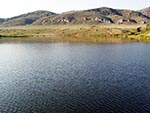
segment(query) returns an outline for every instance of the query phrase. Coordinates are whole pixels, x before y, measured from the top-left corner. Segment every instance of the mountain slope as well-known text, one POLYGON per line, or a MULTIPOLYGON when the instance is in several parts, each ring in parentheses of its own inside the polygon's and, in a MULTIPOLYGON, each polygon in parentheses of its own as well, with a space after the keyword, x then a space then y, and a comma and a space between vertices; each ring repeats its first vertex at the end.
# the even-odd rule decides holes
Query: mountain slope
POLYGON ((150 17, 150 7, 147 8, 145 8, 138 11, 145 15, 149 17, 150 17))
POLYGON ((31 24, 38 19, 42 17, 50 16, 51 15, 55 15, 55 13, 51 13, 53 12, 38 10, 40 11, 29 12, 31 13, 24 14, 10 18, 6 19, 6 21, 1 25, 6 26, 11 26, 26 25, 31 24))
POLYGON ((57 15, 44 17, 39 19, 32 24, 36 24, 40 25, 57 24, 91 24, 108 23, 106 24, 115 23, 120 23, 118 22, 126 23, 130 24, 141 23, 141 21, 149 21, 150 19, 150 17, 149 17, 145 15, 140 12, 131 10, 123 10, 110 8, 104 7, 100 8, 86 10, 78 11, 73 11, 67 12, 60 14, 57 15))
POLYGON ((150 22, 150 7, 137 11, 122 9, 115 9, 106 7, 102 7, 100 8, 90 9, 86 10, 76 11, 70 11, 59 14, 56 14, 52 12, 48 11, 43 11, 41 10, 24 14, 10 18, 6 19, 0 19, 0 24, 3 26, 13 26, 30 25, 49 25, 56 24, 54 25, 65 24, 98 24, 102 23, 107 24, 113 24, 111 23, 118 24, 137 24, 146 23, 150 22))
POLYGON ((0 18, 0 19, 0 24, 6 21, 4 20, 6 19, 0 18))

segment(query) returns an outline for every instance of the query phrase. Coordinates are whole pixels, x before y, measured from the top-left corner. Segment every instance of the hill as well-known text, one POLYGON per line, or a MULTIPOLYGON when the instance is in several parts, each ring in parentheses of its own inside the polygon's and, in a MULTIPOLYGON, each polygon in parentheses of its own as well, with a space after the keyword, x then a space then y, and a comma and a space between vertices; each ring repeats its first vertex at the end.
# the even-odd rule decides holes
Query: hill
POLYGON ((149 17, 150 17, 150 7, 147 8, 145 8, 138 11, 145 15, 149 17))
POLYGON ((47 11, 39 10, 37 11, 32 12, 25 14, 24 14, 10 18, 6 19, 2 24, 4 26, 14 26, 27 25, 31 24, 38 19, 42 17, 46 17, 51 15, 55 15, 55 13, 47 11))
POLYGON ((143 21, 147 22, 150 21, 150 17, 141 13, 141 12, 130 10, 123 10, 110 8, 104 7, 100 8, 86 10, 78 11, 73 11, 67 12, 60 14, 52 16, 44 17, 39 19, 32 24, 40 25, 47 24, 45 25, 52 24, 95 24, 104 23, 109 24, 113 23, 126 24, 132 24, 141 23, 143 21))
POLYGON ((77 11, 70 11, 59 14, 54 13, 49 11, 40 11, 42 10, 32 12, 25 14, 6 19, 0 19, 0 24, 3 26, 13 26, 32 25, 51 25, 70 24, 90 24, 95 25, 103 23, 104 24, 145 24, 149 22, 150 22, 150 7, 137 11, 122 9, 115 9, 106 7, 103 7, 99 8, 85 10, 77 11))

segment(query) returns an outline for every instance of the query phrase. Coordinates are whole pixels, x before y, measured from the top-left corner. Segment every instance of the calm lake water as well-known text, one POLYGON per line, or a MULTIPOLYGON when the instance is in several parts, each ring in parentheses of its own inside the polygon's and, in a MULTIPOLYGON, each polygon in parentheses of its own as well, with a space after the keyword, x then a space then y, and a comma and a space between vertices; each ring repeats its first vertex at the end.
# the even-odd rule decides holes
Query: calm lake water
POLYGON ((136 43, 110 45, 112 44, 85 44, 63 43, 1 43, 0 46, 0 113, 150 113, 150 44, 136 43))

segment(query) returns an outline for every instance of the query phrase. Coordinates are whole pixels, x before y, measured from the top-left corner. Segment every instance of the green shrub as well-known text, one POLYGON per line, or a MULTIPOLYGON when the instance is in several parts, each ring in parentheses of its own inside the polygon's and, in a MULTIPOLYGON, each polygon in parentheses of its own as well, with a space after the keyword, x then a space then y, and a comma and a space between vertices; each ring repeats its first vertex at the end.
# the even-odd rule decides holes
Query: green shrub
POLYGON ((150 24, 147 24, 146 27, 146 31, 150 31, 150 24))

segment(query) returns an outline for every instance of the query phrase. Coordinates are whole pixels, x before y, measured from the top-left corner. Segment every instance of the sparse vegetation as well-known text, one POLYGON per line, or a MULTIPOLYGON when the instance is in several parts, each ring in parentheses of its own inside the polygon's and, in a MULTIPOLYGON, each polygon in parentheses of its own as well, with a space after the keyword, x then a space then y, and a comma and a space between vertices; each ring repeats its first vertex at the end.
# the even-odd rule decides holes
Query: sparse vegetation
POLYGON ((8 26, 14 26, 29 25, 33 23, 33 22, 40 18, 52 15, 55 15, 55 13, 49 11, 45 11, 39 10, 38 11, 30 12, 31 13, 24 14, 17 16, 5 19, 0 19, 0 22, 1 26, 5 26, 3 27, 8 26))
POLYGON ((122 37, 125 37, 132 40, 136 40, 140 42, 150 42, 150 26, 148 23, 146 26, 142 27, 137 27, 135 30, 135 28, 130 30, 128 33, 121 34, 124 36, 122 37))
POLYGON ((67 25, 54 25, 50 26, 28 26, 8 27, 2 28, 0 29, 0 33, 1 37, 19 37, 17 38, 24 37, 31 37, 30 39, 36 40, 35 39, 39 40, 54 41, 67 41, 84 42, 88 42, 105 43, 121 43, 133 40, 137 40, 133 38, 132 38, 130 34, 130 33, 132 29, 136 29, 137 26, 133 25, 111 25, 113 26, 104 25, 102 26, 98 25, 92 26, 94 25, 71 25, 73 26, 67 25))

